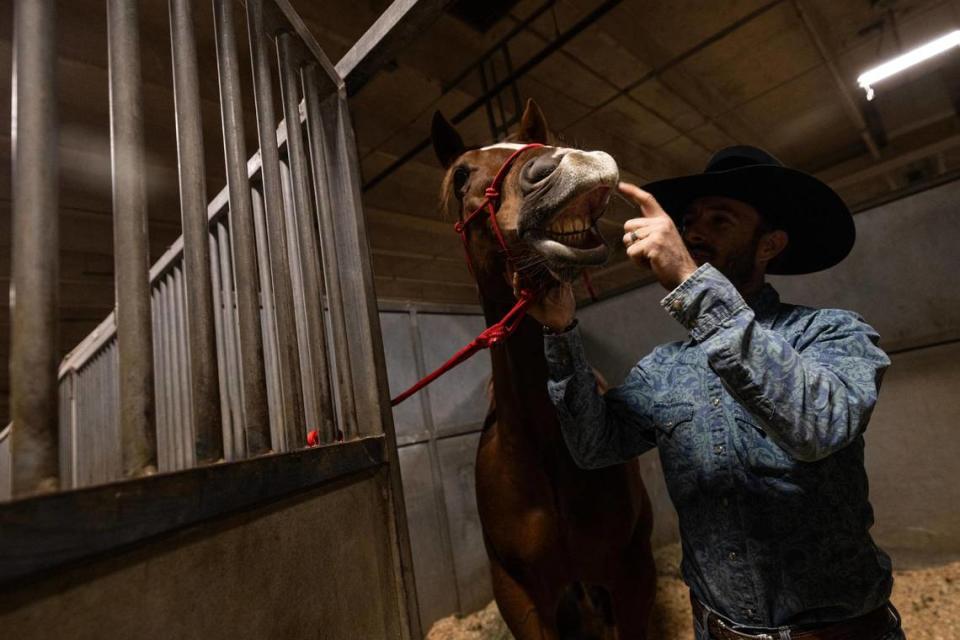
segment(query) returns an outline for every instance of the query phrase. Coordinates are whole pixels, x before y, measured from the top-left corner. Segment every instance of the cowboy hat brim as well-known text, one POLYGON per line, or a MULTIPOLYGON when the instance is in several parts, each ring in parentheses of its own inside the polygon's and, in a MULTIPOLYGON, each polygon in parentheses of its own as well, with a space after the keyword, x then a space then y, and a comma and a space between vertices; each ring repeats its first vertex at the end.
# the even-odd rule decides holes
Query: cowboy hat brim
POLYGON ((704 196, 723 196, 743 201, 753 206, 777 228, 783 229, 789 236, 788 244, 782 253, 769 263, 767 273, 781 275, 793 275, 811 273, 832 267, 848 255, 854 244, 856 233, 852 215, 845 203, 829 186, 811 175, 786 167, 769 164, 758 164, 656 181, 642 187, 651 193, 677 224, 692 201, 704 196))

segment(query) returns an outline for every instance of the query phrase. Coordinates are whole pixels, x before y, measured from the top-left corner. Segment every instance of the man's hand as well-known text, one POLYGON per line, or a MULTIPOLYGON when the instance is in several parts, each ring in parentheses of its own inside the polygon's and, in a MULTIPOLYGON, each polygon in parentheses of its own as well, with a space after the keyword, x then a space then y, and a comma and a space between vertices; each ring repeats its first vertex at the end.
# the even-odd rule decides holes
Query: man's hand
POLYGON ((670 217, 660 206, 651 194, 629 183, 622 182, 617 186, 620 193, 639 208, 642 217, 630 219, 624 223, 624 231, 623 242, 627 249, 627 257, 636 264, 651 269, 658 280, 668 291, 674 289, 695 271, 698 267, 686 247, 675 225, 670 217))
POLYGON ((539 298, 533 301, 527 309, 527 313, 538 322, 556 332, 561 332, 573 322, 576 309, 576 303, 572 285, 567 282, 563 282, 550 289, 539 298))

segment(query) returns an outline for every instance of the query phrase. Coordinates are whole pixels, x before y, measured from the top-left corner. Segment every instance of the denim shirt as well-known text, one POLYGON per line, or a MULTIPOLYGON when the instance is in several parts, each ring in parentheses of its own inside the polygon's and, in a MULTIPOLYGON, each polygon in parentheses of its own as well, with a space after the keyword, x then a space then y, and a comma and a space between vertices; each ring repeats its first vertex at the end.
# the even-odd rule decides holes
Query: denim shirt
POLYGON ((558 412, 565 440, 575 461, 582 467, 595 468, 620 463, 657 446, 669 493, 679 516, 683 557, 681 572, 696 598, 740 625, 756 627, 823 623, 858 616, 886 603, 893 583, 890 560, 868 534, 873 520, 864 465, 864 430, 876 402, 882 374, 891 362, 877 345, 878 334, 855 313, 833 309, 815 309, 781 303, 775 290, 767 284, 749 306, 729 280, 707 263, 661 301, 662 306, 689 330, 690 340, 659 346, 632 369, 623 384, 600 397, 577 330, 544 337, 549 373, 548 390, 558 412))

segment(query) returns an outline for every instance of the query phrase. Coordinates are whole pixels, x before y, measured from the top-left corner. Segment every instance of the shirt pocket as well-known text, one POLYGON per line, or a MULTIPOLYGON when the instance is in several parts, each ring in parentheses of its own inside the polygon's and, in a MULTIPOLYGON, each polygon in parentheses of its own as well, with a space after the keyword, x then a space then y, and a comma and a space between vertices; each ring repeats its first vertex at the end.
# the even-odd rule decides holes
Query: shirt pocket
POLYGON ((654 407, 655 428, 661 437, 671 440, 682 435, 685 428, 688 428, 694 417, 695 412, 693 403, 657 403, 654 407))
POLYGON ((778 446, 765 430, 760 419, 743 407, 737 404, 732 411, 737 428, 738 448, 743 462, 750 471, 758 478, 784 478, 789 476, 796 463, 785 451, 778 446))

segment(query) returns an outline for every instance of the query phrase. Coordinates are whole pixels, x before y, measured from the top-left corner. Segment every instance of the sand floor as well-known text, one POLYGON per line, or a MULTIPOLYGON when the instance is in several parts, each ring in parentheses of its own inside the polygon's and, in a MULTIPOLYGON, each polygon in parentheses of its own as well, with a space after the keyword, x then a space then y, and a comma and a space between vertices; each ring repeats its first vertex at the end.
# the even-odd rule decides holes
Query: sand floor
MULTIPOLYGON (((903 617, 903 627, 908 640, 960 640, 960 561, 922 569, 895 572, 895 582, 892 601, 903 617)), ((691 617, 687 588, 680 579, 678 571, 679 552, 676 546, 657 551, 657 565, 661 574, 658 582, 657 599, 652 627, 653 638, 667 640, 692 640, 691 617)), ((491 602, 485 609, 464 617, 453 616, 437 621, 430 630, 426 640, 510 640, 512 637, 500 616, 495 603, 491 602)))

